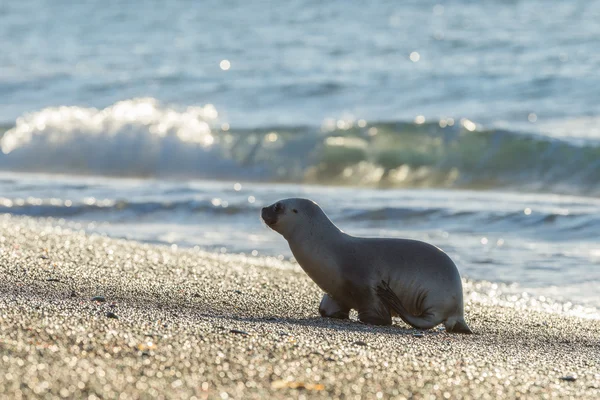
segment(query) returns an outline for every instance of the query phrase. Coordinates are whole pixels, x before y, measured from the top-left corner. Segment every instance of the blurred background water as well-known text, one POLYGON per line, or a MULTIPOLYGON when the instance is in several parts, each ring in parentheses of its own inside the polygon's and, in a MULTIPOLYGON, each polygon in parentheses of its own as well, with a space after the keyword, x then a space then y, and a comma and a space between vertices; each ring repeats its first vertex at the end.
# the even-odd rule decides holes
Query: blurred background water
POLYGON ((600 1, 431 1, 315 2, 202 2, 25 0, 0 3, 0 212, 53 218, 79 228, 137 240, 199 247, 213 251, 285 258, 291 255, 284 241, 260 224, 257 210, 280 197, 303 196, 316 199, 346 232, 363 235, 411 237, 430 241, 450 252, 465 277, 517 286, 517 290, 600 308, 600 108, 600 1))

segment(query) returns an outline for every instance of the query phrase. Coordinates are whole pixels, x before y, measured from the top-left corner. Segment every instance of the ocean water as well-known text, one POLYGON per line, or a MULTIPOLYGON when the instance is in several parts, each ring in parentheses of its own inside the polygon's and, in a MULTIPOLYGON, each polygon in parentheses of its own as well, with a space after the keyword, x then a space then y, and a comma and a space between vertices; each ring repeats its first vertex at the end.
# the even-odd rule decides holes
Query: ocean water
POLYGON ((315 199, 344 231, 355 235, 409 237, 429 241, 448 251, 466 277, 486 287, 501 286, 506 293, 533 296, 539 303, 554 298, 568 308, 583 306, 587 315, 600 315, 600 76, 600 1, 430 2, 339 2, 291 1, 273 6, 272 2, 164 2, 131 0, 127 2, 26 0, 0 3, 0 197, 0 212, 48 218, 58 224, 117 237, 258 257, 291 258, 285 242, 258 220, 259 208, 280 198, 301 196, 315 199))

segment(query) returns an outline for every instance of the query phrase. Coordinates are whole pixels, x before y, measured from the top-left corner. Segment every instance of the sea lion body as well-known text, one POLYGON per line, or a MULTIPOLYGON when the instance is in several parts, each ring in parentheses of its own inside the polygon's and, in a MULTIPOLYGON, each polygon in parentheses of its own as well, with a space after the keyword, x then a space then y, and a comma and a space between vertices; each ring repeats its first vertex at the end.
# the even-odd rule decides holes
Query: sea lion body
POLYGON ((435 246, 420 241, 403 239, 354 237, 339 230, 316 204, 309 199, 293 199, 283 200, 263 209, 262 216, 269 227, 283 235, 288 242, 296 260, 309 276, 325 293, 319 308, 321 315, 328 317, 347 318, 351 309, 356 309, 362 322, 378 325, 388 325, 392 323, 391 315, 397 315, 413 327, 427 330, 443 322, 448 332, 472 333, 463 318, 463 300, 462 283, 457 268, 448 255, 435 246))

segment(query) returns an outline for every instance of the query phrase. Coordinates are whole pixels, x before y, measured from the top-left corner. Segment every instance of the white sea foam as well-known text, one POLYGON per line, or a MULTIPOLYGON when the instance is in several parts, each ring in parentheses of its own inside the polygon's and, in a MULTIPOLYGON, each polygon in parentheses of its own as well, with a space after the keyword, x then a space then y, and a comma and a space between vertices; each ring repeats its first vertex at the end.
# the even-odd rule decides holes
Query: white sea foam
POLYGON ((100 174, 138 176, 150 176, 194 170, 196 177, 205 167, 218 168, 223 161, 211 148, 218 146, 212 133, 211 126, 219 116, 214 106, 191 107, 181 110, 162 105, 154 98, 139 98, 118 102, 104 109, 76 107, 64 107, 48 108, 22 116, 16 122, 15 127, 6 132, 0 142, 0 147, 5 156, 0 156, 0 167, 29 171, 41 171, 80 174, 100 174))
POLYGON ((301 126, 249 128, 231 126, 218 119, 218 111, 211 105, 178 108, 161 104, 152 97, 120 101, 102 110, 75 106, 43 109, 23 116, 0 139, 0 170, 78 175, 206 179, 225 179, 355 185, 353 186, 500 188, 588 195, 599 193, 600 146, 597 142, 582 143, 511 131, 479 129, 479 125, 465 119, 455 124, 422 121, 354 124, 352 119, 325 122, 324 128, 301 126), (567 160, 558 164, 556 159, 567 160))

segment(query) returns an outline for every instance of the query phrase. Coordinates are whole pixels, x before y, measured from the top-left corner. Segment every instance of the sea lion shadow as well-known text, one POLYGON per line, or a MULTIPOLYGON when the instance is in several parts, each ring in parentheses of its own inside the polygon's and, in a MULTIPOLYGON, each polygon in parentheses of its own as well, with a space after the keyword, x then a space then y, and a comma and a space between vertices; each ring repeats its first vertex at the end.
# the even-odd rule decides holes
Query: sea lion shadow
POLYGON ((445 332, 436 329, 422 330, 400 325, 395 320, 393 325, 382 326, 365 324, 353 319, 342 319, 318 317, 297 318, 275 317, 247 317, 237 316, 229 318, 242 322, 257 322, 267 324, 287 325, 285 324, 307 327, 329 329, 342 332, 367 333, 373 333, 393 335, 437 334, 445 332))

